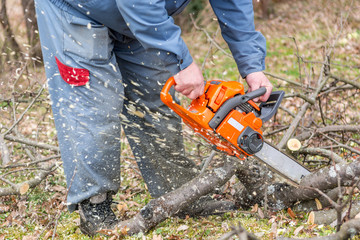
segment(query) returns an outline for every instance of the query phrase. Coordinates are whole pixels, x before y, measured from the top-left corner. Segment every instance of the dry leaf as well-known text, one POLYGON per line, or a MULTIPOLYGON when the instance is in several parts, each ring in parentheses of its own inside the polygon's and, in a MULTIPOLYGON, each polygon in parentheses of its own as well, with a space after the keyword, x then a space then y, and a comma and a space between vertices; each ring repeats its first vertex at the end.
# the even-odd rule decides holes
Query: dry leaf
POLYGON ((299 226, 299 227, 295 229, 294 234, 294 236, 297 236, 304 228, 304 226, 299 226))
POLYGON ((260 219, 264 219, 265 217, 265 216, 262 210, 260 209, 262 208, 258 208, 258 211, 257 211, 259 215, 260 219))
POLYGON ((128 235, 128 233, 129 227, 128 229, 125 225, 125 227, 121 229, 120 233, 123 235, 128 235))
POLYGON ((29 189, 30 187, 28 183, 23 183, 20 187, 20 189, 19 190, 21 195, 25 194, 29 189))
POLYGON ((360 213, 358 213, 355 217, 356 219, 360 219, 360 213))
POLYGON ((251 212, 256 213, 258 210, 258 204, 256 204, 252 207, 251 212))
POLYGON ((311 212, 310 212, 307 223, 310 224, 312 224, 313 225, 315 221, 315 215, 313 211, 311 212))
POLYGON ((190 227, 186 225, 182 225, 178 227, 177 232, 186 230, 190 227))
POLYGON ((153 235, 153 240, 163 240, 162 236, 160 235, 153 235))
POLYGON ((315 202, 318 210, 321 210, 323 208, 321 202, 316 198, 315 197, 315 202))
POLYGON ((26 201, 22 200, 18 202, 17 205, 18 209, 17 214, 20 216, 24 216, 26 215, 27 205, 28 205, 26 201))
POLYGON ((295 219, 296 218, 296 214, 290 209, 292 208, 288 208, 287 211, 287 212, 292 219, 295 219))
POLYGON ((102 229, 96 232, 107 236, 113 236, 114 234, 114 230, 106 229, 102 229))
POLYGON ((130 207, 134 206, 139 207, 142 205, 140 204, 139 204, 136 202, 132 201, 128 201, 128 203, 130 207))
POLYGON ((272 223, 271 224, 275 222, 276 222, 276 218, 278 218, 276 216, 272 215, 268 222, 268 224, 272 223))
POLYGON ((128 207, 126 203, 119 203, 118 205, 117 203, 117 208, 121 216, 125 214, 128 210, 128 207))
POLYGON ((319 225, 316 224, 313 224, 311 225, 306 229, 313 231, 312 230, 319 225))

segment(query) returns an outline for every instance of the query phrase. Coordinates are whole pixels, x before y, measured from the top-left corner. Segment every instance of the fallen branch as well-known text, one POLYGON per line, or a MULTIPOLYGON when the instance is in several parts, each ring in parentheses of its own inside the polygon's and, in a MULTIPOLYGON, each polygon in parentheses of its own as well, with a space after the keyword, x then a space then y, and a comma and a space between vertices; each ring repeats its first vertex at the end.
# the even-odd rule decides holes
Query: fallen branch
POLYGON ((274 174, 265 166, 261 164, 253 164, 247 160, 241 165, 239 167, 236 173, 237 176, 246 189, 241 192, 236 194, 236 203, 243 208, 247 208, 257 203, 262 205, 266 204, 271 210, 280 210, 289 207, 291 207, 297 202, 312 200, 321 196, 322 195, 317 190, 325 192, 338 187, 339 182, 341 186, 352 186, 353 182, 360 174, 360 160, 347 164, 339 164, 321 169, 304 177, 298 187, 283 183, 273 183, 275 178, 274 174))
POLYGON ((37 164, 43 162, 49 161, 54 159, 61 158, 61 155, 54 155, 56 156, 52 156, 38 160, 25 163, 9 165, 2 168, 0 166, 0 169, 14 168, 21 167, 26 167, 37 164))
MULTIPOLYGON (((336 223, 337 219, 337 213, 336 209, 326 209, 328 210, 314 211, 315 219, 315 223, 318 224, 322 224, 329 225, 335 221, 336 223)), ((357 202, 352 203, 352 205, 350 213, 350 218, 354 218, 360 211, 360 203, 359 201, 355 201, 357 202)))
POLYGON ((353 80, 351 80, 339 77, 334 75, 330 75, 330 77, 338 81, 340 81, 348 84, 357 88, 358 89, 360 89, 360 84, 359 79, 360 77, 357 77, 353 80))
POLYGON ((306 201, 303 201, 299 203, 294 206, 293 210, 298 211, 308 211, 306 212, 314 211, 318 211, 328 207, 331 207, 332 205, 330 201, 327 199, 329 198, 334 202, 338 201, 340 192, 343 195, 346 191, 345 187, 340 187, 342 188, 335 188, 329 191, 325 192, 325 193, 327 197, 321 196, 317 198, 306 201))
POLYGON ((32 146, 41 148, 50 150, 59 152, 60 151, 59 147, 52 145, 44 143, 33 141, 29 139, 25 138, 23 138, 11 135, 6 135, 4 138, 7 140, 21 143, 32 146))
POLYGON ((289 98, 298 97, 313 105, 315 104, 315 100, 306 96, 306 95, 299 93, 296 93, 292 94, 287 94, 283 97, 285 98, 289 98))
POLYGON ((341 157, 334 152, 326 149, 318 148, 303 148, 299 150, 299 153, 305 154, 316 155, 322 156, 327 158, 336 163, 347 163, 341 157))
POLYGON ((360 151, 345 144, 341 143, 330 137, 322 133, 321 133, 322 135, 332 141, 337 144, 338 147, 341 147, 346 149, 350 151, 359 155, 360 155, 360 151))
POLYGON ((194 202, 202 196, 206 195, 212 192, 215 188, 223 185, 234 175, 237 163, 237 161, 231 160, 226 160, 224 166, 220 168, 213 169, 197 177, 175 190, 156 199, 151 200, 147 205, 143 207, 137 215, 131 219, 120 222, 117 226, 117 229, 121 230, 126 229, 127 234, 132 235, 141 232, 146 232, 169 217, 174 215, 182 209, 194 202))
POLYGON ((296 138, 300 141, 302 141, 308 139, 313 134, 315 134, 315 136, 321 133, 336 132, 360 132, 360 126, 358 125, 329 125, 329 126, 317 128, 315 130, 311 131, 305 131, 302 133, 296 136, 296 138))
MULTIPOLYGON (((277 146, 280 149, 284 148, 287 142, 292 136, 299 124, 308 109, 311 105, 309 102, 305 102, 302 106, 300 110, 294 119, 285 133, 283 137, 277 146)), ((322 80, 323 76, 323 72, 324 66, 323 66, 320 77, 319 78, 319 85, 317 89, 311 94, 310 99, 314 99, 316 98, 318 94, 326 83, 328 79, 326 75, 324 80, 322 80)))
POLYGON ((51 173, 58 167, 55 163, 48 168, 48 169, 43 171, 39 171, 38 175, 34 176, 34 178, 30 180, 16 184, 11 185, 11 187, 4 188, 0 188, 0 196, 16 195, 20 195, 20 189, 24 184, 28 184, 30 189, 31 188, 35 187, 38 185, 51 173))
MULTIPOLYGON (((264 74, 271 77, 275 78, 279 80, 281 80, 288 83, 299 87, 304 88, 304 86, 300 83, 296 82, 292 80, 287 79, 273 74, 268 72, 264 71, 264 74)), ((313 89, 315 88, 308 86, 310 87, 306 87, 306 88, 314 90, 313 89)))

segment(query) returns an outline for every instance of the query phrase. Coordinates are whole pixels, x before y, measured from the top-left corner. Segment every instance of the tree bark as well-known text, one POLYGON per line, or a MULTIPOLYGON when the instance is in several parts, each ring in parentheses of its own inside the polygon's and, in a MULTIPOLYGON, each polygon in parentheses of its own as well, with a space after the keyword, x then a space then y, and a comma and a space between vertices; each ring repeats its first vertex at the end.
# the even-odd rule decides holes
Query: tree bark
POLYGON ((0 18, 0 22, 4 30, 4 36, 5 40, 3 48, 5 49, 4 46, 8 46, 9 47, 11 51, 15 52, 15 56, 16 58, 20 57, 20 47, 17 42, 15 38, 15 36, 11 28, 11 27, 7 13, 6 2, 6 0, 1 0, 0 18))
MULTIPOLYGON (((335 226, 337 223, 337 211, 334 209, 329 209, 325 210, 313 212, 315 213, 315 224, 322 224, 329 225, 334 222, 335 226)), ((358 201, 354 202, 353 202, 351 207, 350 214, 350 218, 354 218, 360 211, 360 202, 358 201)), ((346 207, 344 210, 345 214, 349 208, 350 207, 346 207)))
POLYGON ((26 24, 26 30, 28 42, 31 47, 29 50, 29 53, 30 57, 34 57, 41 58, 42 54, 41 53, 40 43, 39 40, 39 36, 37 33, 37 22, 35 10, 34 0, 21 0, 25 22, 26 24))
POLYGON ((360 159, 348 164, 336 164, 336 165, 321 169, 305 177, 301 182, 299 186, 295 186, 285 183, 277 182, 273 183, 274 179, 274 174, 265 166, 258 164, 253 164, 249 161, 245 161, 244 164, 240 166, 236 173, 237 176, 244 185, 245 189, 236 195, 236 201, 238 205, 244 208, 248 208, 256 203, 261 204, 265 204, 273 210, 280 210, 288 207, 292 207, 294 203, 303 201, 312 200, 321 196, 317 189, 321 191, 325 192, 338 187, 338 183, 342 186, 351 186, 360 175, 360 159))
POLYGON ((200 175, 177 189, 156 199, 151 200, 145 207, 143 207, 137 215, 131 219, 120 222, 116 228, 121 230, 126 229, 127 234, 132 235, 141 232, 146 232, 169 217, 174 215, 182 209, 194 202, 202 196, 212 192, 215 188, 223 185, 234 175, 236 167, 238 161, 226 160, 224 166, 219 168, 213 169, 200 175))

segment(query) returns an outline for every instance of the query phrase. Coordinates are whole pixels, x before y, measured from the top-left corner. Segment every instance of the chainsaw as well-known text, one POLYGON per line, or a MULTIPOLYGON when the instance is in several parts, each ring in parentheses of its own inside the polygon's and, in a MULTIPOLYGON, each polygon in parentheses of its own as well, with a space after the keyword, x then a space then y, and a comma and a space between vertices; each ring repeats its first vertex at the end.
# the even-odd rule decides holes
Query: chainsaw
POLYGON ((214 80, 206 82, 205 87, 204 94, 193 100, 187 109, 176 103, 173 99, 169 92, 172 86, 176 83, 172 76, 166 82, 161 92, 161 100, 177 114, 182 118, 183 122, 196 132, 195 133, 214 146, 214 148, 220 151, 243 160, 250 156, 252 156, 268 165, 271 169, 292 182, 292 183, 299 184, 302 178, 311 172, 295 160, 264 140, 261 128, 264 122, 270 120, 277 110, 281 102, 284 95, 284 91, 276 91, 272 92, 267 102, 263 102, 259 106, 251 100, 266 93, 266 88, 262 87, 254 91, 245 93, 243 84, 235 81, 230 81, 214 80))

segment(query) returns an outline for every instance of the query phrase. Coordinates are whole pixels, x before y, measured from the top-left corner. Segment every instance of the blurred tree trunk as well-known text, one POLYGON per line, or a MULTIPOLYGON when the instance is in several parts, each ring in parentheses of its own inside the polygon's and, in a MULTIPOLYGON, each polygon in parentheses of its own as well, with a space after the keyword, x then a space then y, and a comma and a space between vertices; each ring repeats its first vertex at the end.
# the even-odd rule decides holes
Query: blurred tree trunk
POLYGON ((7 58, 9 58, 9 55, 13 55, 17 60, 20 56, 20 47, 15 38, 15 36, 11 28, 11 27, 7 13, 6 2, 6 0, 1 0, 0 5, 1 9, 0 10, 0 23, 4 30, 4 42, 2 47, 1 52, 5 52, 8 54, 7 58))
POLYGON ((30 57, 34 57, 41 58, 41 49, 39 40, 39 36, 37 32, 37 22, 35 10, 34 0, 21 0, 24 16, 26 26, 26 30, 28 42, 31 47, 30 46, 29 53, 30 57))
POLYGON ((270 16, 270 14, 274 13, 274 6, 273 0, 254 0, 253 3, 254 3, 254 7, 255 9, 260 8, 263 20, 264 19, 268 19, 270 16))

